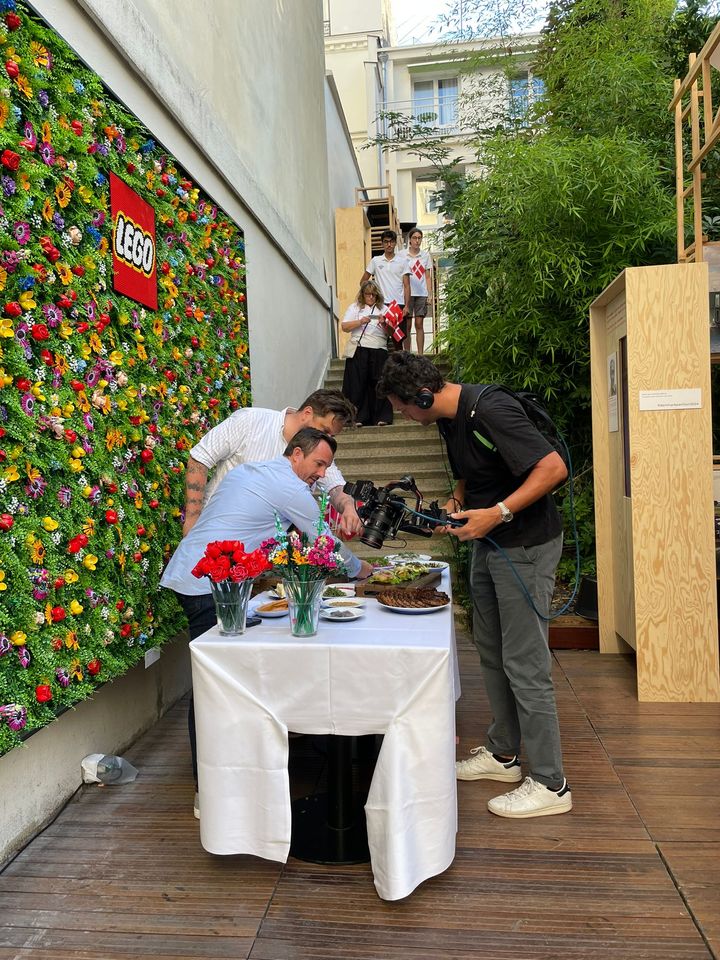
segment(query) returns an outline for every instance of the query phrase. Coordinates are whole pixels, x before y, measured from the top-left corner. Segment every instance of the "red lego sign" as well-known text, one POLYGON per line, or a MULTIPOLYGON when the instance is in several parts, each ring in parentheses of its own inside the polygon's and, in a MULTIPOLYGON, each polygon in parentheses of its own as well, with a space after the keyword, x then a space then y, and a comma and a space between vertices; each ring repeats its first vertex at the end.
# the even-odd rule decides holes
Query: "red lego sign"
POLYGON ((116 291, 153 310, 158 307, 157 290, 155 210, 122 180, 114 174, 109 173, 112 229, 113 287, 116 291))

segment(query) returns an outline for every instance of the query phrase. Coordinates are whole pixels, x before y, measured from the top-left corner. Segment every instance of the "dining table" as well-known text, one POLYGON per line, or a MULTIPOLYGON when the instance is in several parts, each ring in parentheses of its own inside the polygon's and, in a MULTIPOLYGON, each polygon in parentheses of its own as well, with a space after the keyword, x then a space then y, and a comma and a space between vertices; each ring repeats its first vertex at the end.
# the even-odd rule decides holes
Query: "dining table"
MULTIPOLYGON (((360 610, 363 616, 351 621, 320 620, 317 635, 301 638, 292 636, 287 616, 268 620, 236 637, 222 635, 216 626, 190 643, 197 736, 201 845, 216 855, 246 854, 285 863, 290 855, 293 829, 288 762, 288 732, 344 738, 380 733, 382 740, 364 808, 371 867, 377 894, 386 901, 406 898, 422 882, 445 871, 454 860, 457 823, 455 764, 455 701, 460 693, 452 604, 423 613, 399 613, 368 597, 360 610)), ((451 597, 449 572, 444 570, 440 587, 451 597)))

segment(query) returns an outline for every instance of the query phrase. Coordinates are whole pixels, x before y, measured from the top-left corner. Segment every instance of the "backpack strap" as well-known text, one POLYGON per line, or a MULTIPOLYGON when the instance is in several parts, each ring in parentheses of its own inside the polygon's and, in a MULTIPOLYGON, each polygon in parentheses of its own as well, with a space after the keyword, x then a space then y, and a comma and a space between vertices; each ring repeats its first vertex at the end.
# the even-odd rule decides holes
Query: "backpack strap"
POLYGON ((473 399, 472 405, 467 415, 468 423, 473 427, 472 432, 474 437, 491 452, 497 453, 497 447, 476 428, 477 409, 483 396, 493 389, 502 389, 501 385, 493 384, 486 384, 476 387, 476 392, 473 399))

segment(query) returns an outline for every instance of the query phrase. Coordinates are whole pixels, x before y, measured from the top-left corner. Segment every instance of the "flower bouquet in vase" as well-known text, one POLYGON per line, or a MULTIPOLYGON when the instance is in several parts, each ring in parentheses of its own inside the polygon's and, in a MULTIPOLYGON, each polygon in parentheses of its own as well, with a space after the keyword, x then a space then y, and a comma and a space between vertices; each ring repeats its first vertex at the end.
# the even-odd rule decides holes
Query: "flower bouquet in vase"
POLYGON ((241 635, 245 632, 247 609, 253 582, 258 576, 271 568, 264 551, 260 548, 248 553, 241 541, 215 541, 208 544, 204 554, 191 572, 197 578, 208 577, 216 609, 221 634, 231 636, 241 635))
POLYGON ((288 605, 292 635, 307 638, 317 633, 320 609, 326 576, 345 573, 345 567, 339 552, 339 543, 328 533, 324 520, 324 505, 322 502, 316 537, 312 539, 306 534, 295 531, 287 533, 276 520, 277 532, 275 538, 265 541, 261 546, 273 570, 282 577, 288 605))

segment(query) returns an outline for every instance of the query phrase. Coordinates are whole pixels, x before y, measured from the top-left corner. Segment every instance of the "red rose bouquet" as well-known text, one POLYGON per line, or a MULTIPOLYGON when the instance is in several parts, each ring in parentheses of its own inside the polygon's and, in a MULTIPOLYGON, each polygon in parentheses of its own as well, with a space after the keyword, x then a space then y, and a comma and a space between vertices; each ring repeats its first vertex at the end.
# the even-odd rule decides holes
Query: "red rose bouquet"
POLYGON ((244 544, 238 541, 215 541, 207 545, 204 555, 191 572, 197 578, 208 577, 212 591, 221 633, 227 635, 239 635, 245 633, 247 608, 253 580, 272 567, 262 550, 257 549, 249 553, 245 551, 244 544))

